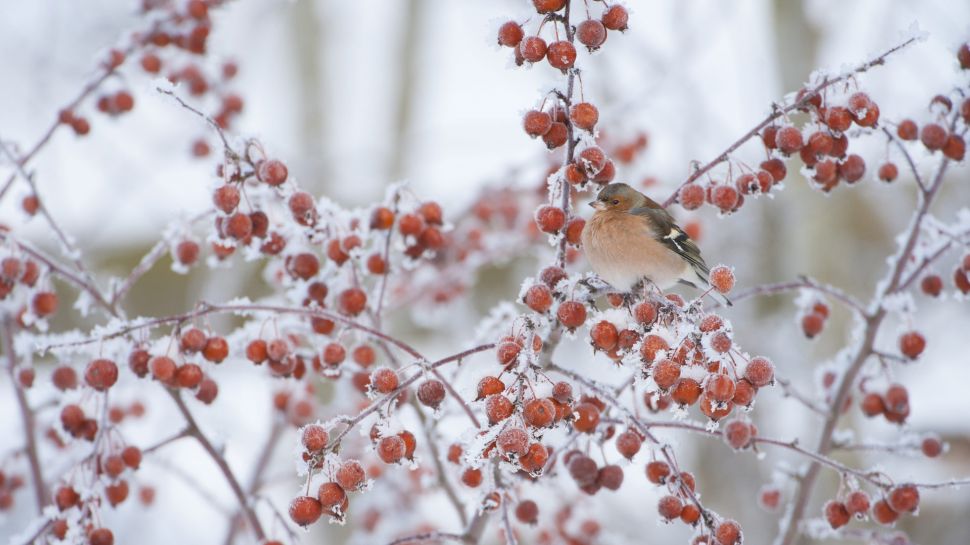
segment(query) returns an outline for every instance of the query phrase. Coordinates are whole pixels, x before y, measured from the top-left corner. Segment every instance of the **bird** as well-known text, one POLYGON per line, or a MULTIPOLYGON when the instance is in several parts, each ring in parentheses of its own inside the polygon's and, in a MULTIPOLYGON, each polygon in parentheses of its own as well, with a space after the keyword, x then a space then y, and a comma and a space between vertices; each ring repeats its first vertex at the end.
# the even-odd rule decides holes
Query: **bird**
POLYGON ((715 290, 710 290, 709 269, 696 244, 661 205, 625 183, 611 183, 600 190, 595 200, 589 203, 596 211, 583 230, 581 239, 585 254, 595 273, 603 280, 619 291, 629 293, 642 282, 650 282, 662 291, 678 283, 700 289, 707 289, 725 305, 732 305, 729 299, 715 290))

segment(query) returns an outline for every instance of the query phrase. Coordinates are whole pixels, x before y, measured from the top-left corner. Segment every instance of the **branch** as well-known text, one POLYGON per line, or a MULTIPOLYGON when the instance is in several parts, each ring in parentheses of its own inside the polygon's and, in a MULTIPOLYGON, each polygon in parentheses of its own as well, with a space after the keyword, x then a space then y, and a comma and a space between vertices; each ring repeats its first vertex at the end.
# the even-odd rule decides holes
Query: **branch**
POLYGON ((874 67, 883 64, 888 56, 904 48, 917 41, 917 37, 911 37, 874 58, 858 66, 854 69, 831 79, 826 78, 819 84, 805 92, 803 97, 784 107, 775 106, 774 111, 761 122, 732 144, 713 160, 693 172, 685 181, 681 183, 663 203, 665 208, 676 202, 679 191, 682 187, 696 180, 719 164, 728 160, 731 154, 777 119, 797 109, 805 107, 814 95, 835 84, 845 81, 874 67))
POLYGON ((442 540, 458 542, 469 543, 463 534, 459 534, 440 532, 435 531, 433 532, 427 532, 404 537, 396 539, 388 543, 388 545, 403 545, 411 543, 431 542, 442 541, 442 540))
MULTIPOLYGON (((892 267, 881 291, 876 294, 872 304, 872 313, 864 316, 865 326, 863 337, 851 359, 850 363, 839 379, 836 392, 829 406, 829 413, 820 436, 816 452, 824 456, 833 449, 833 435, 843 407, 859 373, 867 359, 873 354, 875 340, 883 320, 887 314, 887 309, 880 304, 884 297, 900 289, 903 272, 911 257, 920 233, 922 224, 937 193, 942 184, 944 174, 950 162, 944 157, 941 161, 933 180, 927 191, 920 194, 920 202, 909 227, 905 242, 893 261, 892 267)), ((793 543, 798 532, 798 526, 803 516, 819 473, 821 466, 818 462, 813 462, 798 482, 793 505, 786 520, 782 522, 781 531, 775 543, 781 545, 789 545, 793 543)), ((951 127, 956 119, 955 113, 951 127)))
POLYGON ((20 386, 16 376, 15 369, 17 365, 17 358, 14 350, 13 335, 13 323, 9 315, 4 315, 2 335, 4 349, 8 362, 7 369, 15 395, 20 413, 25 441, 25 450, 29 463, 36 501, 37 513, 41 515, 48 500, 40 463, 35 433, 36 433, 34 415, 23 390, 20 386))
POLYGON ((731 299, 738 301, 758 296, 774 295, 802 289, 811 289, 829 296, 842 303, 848 308, 860 314, 865 314, 865 309, 861 302, 840 289, 830 285, 822 283, 812 278, 803 275, 796 281, 792 281, 758 285, 739 292, 731 299))

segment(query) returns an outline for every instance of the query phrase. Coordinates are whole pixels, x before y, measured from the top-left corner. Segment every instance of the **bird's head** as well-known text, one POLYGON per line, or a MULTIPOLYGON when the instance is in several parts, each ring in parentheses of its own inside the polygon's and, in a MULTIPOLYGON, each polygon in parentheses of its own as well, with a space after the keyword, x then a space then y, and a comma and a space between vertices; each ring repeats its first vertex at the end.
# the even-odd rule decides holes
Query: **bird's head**
POLYGON ((624 183, 613 183, 606 186, 600 191, 595 200, 588 204, 599 211, 626 211, 639 206, 645 206, 647 198, 635 189, 624 183))

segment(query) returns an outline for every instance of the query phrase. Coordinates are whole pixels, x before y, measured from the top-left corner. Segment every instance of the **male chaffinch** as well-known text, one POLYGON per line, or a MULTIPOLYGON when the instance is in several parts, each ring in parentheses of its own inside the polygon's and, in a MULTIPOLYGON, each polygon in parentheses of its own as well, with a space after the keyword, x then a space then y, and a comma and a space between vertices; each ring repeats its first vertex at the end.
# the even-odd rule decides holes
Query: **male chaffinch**
MULTIPOLYGON (((697 246, 662 206, 626 184, 613 183, 604 187, 590 204, 596 211, 582 232, 582 243, 587 257, 594 271, 605 281, 618 290, 629 292, 642 281, 652 282, 661 290, 678 283, 700 289, 709 287, 709 268, 705 263, 697 246)), ((716 297, 722 298, 724 304, 731 305, 729 299, 712 289, 716 297)))

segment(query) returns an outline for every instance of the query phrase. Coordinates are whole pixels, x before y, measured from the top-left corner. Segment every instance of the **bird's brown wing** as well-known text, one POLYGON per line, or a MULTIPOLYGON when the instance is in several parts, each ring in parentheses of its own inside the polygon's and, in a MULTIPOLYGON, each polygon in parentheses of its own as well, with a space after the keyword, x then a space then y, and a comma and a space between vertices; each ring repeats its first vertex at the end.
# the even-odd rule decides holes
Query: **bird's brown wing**
POLYGON ((647 206, 634 208, 629 211, 630 214, 646 218, 651 221, 655 229, 654 233, 656 240, 688 262, 699 276, 707 283, 709 269, 700 254, 699 248, 677 224, 671 215, 658 205, 657 207, 647 206))

